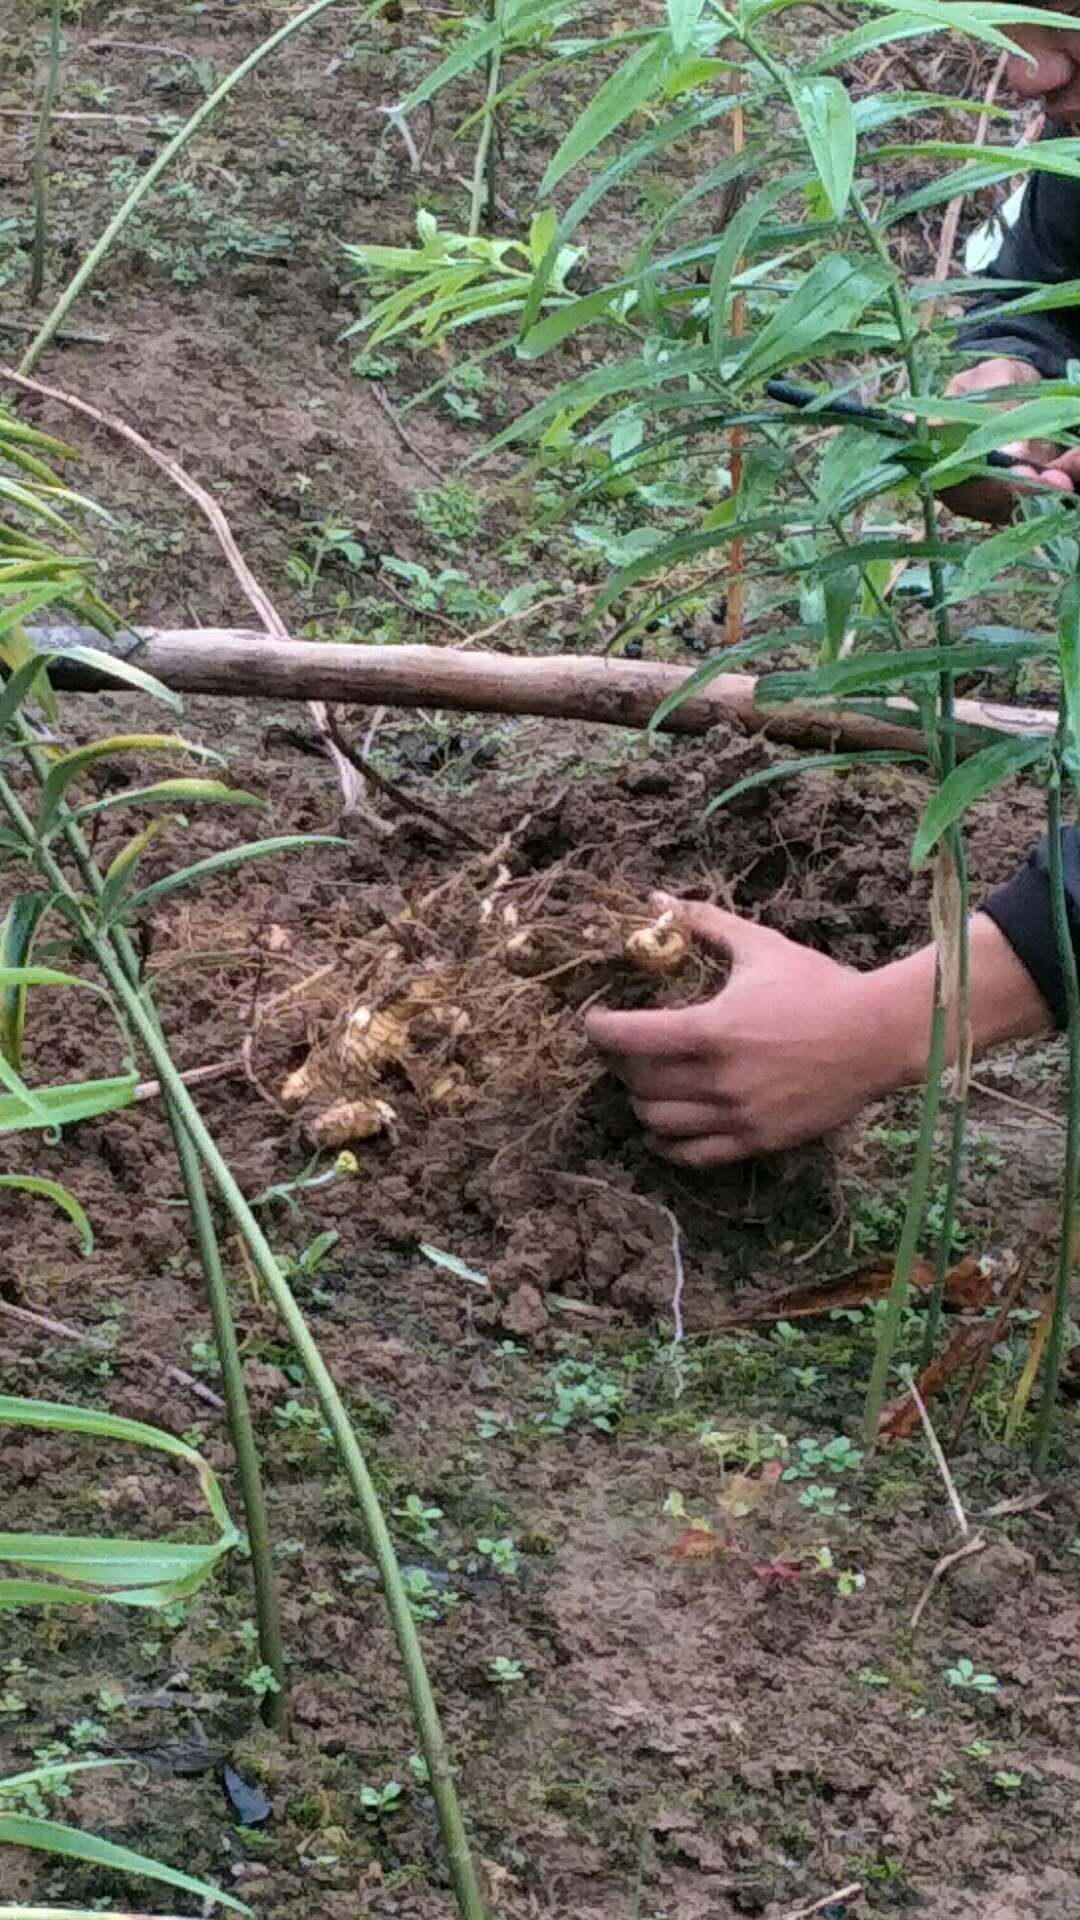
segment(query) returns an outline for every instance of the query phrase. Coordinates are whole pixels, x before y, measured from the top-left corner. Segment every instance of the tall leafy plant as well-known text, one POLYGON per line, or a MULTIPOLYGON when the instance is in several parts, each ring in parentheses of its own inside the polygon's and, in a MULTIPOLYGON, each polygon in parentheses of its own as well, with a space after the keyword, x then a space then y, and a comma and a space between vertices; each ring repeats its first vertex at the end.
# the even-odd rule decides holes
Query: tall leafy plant
MULTIPOLYGON (((946 397, 963 297, 980 294, 1011 314, 1075 304, 1080 282, 1031 290, 962 277, 932 304, 908 279, 896 240, 904 220, 965 193, 1035 170, 1080 178, 1080 139, 1051 139, 1023 149, 923 134, 926 114, 947 109, 951 128, 976 106, 918 90, 858 95, 851 76, 860 56, 920 34, 961 34, 992 49, 1008 48, 1011 24, 1071 28, 1072 16, 989 0, 921 0, 913 8, 866 0, 850 9, 851 27, 827 34, 821 14, 770 0, 668 0, 664 19, 596 39, 587 7, 524 2, 502 11, 502 98, 516 97, 553 69, 586 70, 586 105, 555 145, 541 183, 531 231, 546 241, 523 298, 512 350, 526 362, 587 344, 587 365, 523 412, 493 442, 562 468, 571 511, 637 494, 651 531, 604 581, 589 618, 616 622, 616 640, 669 624, 725 576, 726 554, 739 550, 751 600, 740 643, 697 670, 661 712, 737 661, 796 651, 797 666, 763 676, 759 700, 826 700, 908 724, 933 786, 912 847, 913 867, 932 863, 936 982, 928 1019, 928 1073, 907 1210, 867 1399, 866 1433, 876 1434, 926 1208, 946 1065, 952 1064, 947 1190, 927 1342, 934 1340, 962 1170, 970 1039, 964 815, 976 800, 1024 772, 1048 783, 1052 853, 1071 748, 1069 707, 1057 740, 958 727, 953 692, 959 675, 995 676, 1058 652, 1052 618, 1030 630, 986 622, 986 602, 1003 591, 1042 612, 1070 594, 1078 558, 1071 501, 1032 497, 1018 524, 991 538, 942 519, 937 496, 948 485, 993 471, 986 462, 1007 439, 1069 436, 1080 424, 1080 386, 1065 378, 1016 395, 946 397), (626 205, 663 159, 678 156, 685 187, 654 217, 639 216, 622 260, 575 294, 575 265, 618 192, 626 205), (727 453, 734 429, 741 435, 741 484, 727 486, 727 453), (925 183, 896 193, 895 166, 916 162, 925 183), (747 135, 737 151, 728 131, 741 112, 747 135)), ((397 264, 383 253, 381 297, 364 317, 376 331, 491 325, 496 303, 464 310, 450 261, 397 264)), ((1039 1447, 1044 1459, 1065 1317, 1079 1097, 1073 1037, 1069 1153, 1054 1339, 1049 1343, 1039 1447)), ((464 42, 401 105, 406 114, 488 58, 496 29, 490 23, 464 42)), ((771 767, 761 778, 781 778, 815 761, 771 767)), ((829 755, 834 768, 881 756, 829 755)))
MULTIPOLYGON (((148 1058, 163 1088, 212 1309, 251 1547, 261 1648, 280 1690, 284 1670, 270 1542, 233 1318, 207 1194, 207 1179, 215 1186, 290 1334, 341 1456, 386 1594, 463 1920, 483 1920, 481 1899, 436 1707, 396 1554, 365 1460, 343 1403, 276 1258, 171 1057, 129 930, 139 913, 179 890, 268 855, 329 843, 307 834, 240 843, 143 884, 139 867, 146 850, 176 816, 169 810, 199 804, 249 804, 253 797, 197 776, 171 777, 99 800, 79 801, 79 784, 97 763, 133 752, 175 758, 193 750, 176 734, 111 735, 64 751, 54 743, 62 718, 47 678, 51 656, 33 651, 24 623, 46 602, 57 602, 107 628, 109 615, 94 593, 92 560, 76 548, 73 560, 56 543, 75 540, 63 512, 74 504, 49 464, 62 451, 5 415, 0 419, 0 663, 6 671, 0 697, 0 861, 27 877, 4 928, 7 949, 1 971, 0 1130, 49 1131, 123 1106, 134 1100, 137 1052, 148 1058), (107 1003, 119 1034, 122 1071, 75 1084, 43 1087, 27 1077, 21 1052, 25 997, 45 990, 90 992, 107 1003), (83 834, 86 821, 126 805, 152 816, 124 842, 102 873, 83 834), (71 956, 65 966, 39 965, 29 950, 47 921, 55 957, 71 956), (52 740, 44 745, 37 722, 42 706, 52 716, 52 740)), ((80 649, 95 665, 176 710, 181 702, 134 664, 93 649, 80 649)), ((21 1568, 52 1573, 72 1564, 55 1545, 7 1540, 0 1547, 21 1568)), ((141 1555, 135 1553, 112 1597, 133 1603, 141 1555)), ((60 1189, 50 1193, 85 1233, 87 1225, 75 1198, 60 1189)), ((171 1580, 195 1577, 173 1554, 171 1580)))

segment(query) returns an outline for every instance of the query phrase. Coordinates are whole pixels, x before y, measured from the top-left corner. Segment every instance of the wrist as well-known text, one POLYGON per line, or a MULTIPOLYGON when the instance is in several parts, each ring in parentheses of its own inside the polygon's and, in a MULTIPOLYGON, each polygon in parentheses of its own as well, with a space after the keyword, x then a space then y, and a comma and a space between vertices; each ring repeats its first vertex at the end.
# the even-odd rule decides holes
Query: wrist
MULTIPOLYGON (((918 1084, 925 1077, 933 1012, 936 949, 932 945, 860 977, 864 1029, 874 1068, 873 1095, 918 1084)), ((1052 1031, 1052 1016, 1034 981, 994 921, 979 912, 969 924, 969 1013, 975 1058, 998 1045, 1052 1031)), ((955 1058, 955 1016, 948 1044, 948 1058, 955 1058)))
POLYGON ((868 1071, 872 1077, 869 1098, 878 1097, 918 1083, 925 1077, 932 1017, 935 971, 935 948, 928 947, 861 976, 862 1022, 868 1071))

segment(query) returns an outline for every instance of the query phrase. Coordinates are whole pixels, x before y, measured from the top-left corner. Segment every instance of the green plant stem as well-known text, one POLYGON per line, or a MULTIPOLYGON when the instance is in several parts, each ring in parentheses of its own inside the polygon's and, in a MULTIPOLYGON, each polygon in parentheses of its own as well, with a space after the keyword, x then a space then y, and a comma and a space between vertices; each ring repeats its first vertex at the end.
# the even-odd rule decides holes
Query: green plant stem
MULTIPOLYGON (((244 58, 169 141, 129 193, 60 296, 22 358, 18 369, 23 375, 30 374, 135 211, 175 159, 226 98, 267 56, 336 2, 333 0, 313 0, 312 4, 283 25, 244 58)), ((357 26, 377 16, 386 0, 377 0, 356 21, 357 26)))
MULTIPOLYGON (((200 1162, 178 1117, 169 1089, 163 1089, 163 1102, 173 1135, 194 1238, 204 1274, 222 1377, 228 1423, 237 1466, 251 1557, 260 1655, 277 1680, 277 1691, 269 1690, 262 1701, 263 1720, 281 1734, 287 1730, 286 1672, 278 1591, 260 1466, 232 1311, 200 1162)), ((80 828, 65 807, 61 817, 64 834, 81 877, 93 899, 101 899, 102 878, 80 828)), ((134 991, 140 988, 139 963, 128 934, 117 928, 113 936, 118 958, 134 991)), ((49 768, 21 717, 16 725, 31 769, 41 785, 49 768)), ((153 1005, 139 995, 153 1022, 160 1028, 153 1005)))
MULTIPOLYGON (((920 1364, 927 1365, 937 1340, 964 1164, 970 1043, 969 892, 966 858, 961 827, 956 823, 947 834, 944 850, 956 882, 955 924, 943 930, 947 940, 955 942, 955 1092, 953 1097, 948 1174, 920 1364)), ((851 200, 861 227, 875 254, 891 273, 888 295, 913 396, 922 396, 927 389, 920 356, 918 324, 885 243, 856 187, 851 200)), ((928 755, 939 785, 956 766, 953 676, 946 671, 939 676, 936 709, 928 707, 923 721, 928 755)), ((886 1380, 900 1321, 900 1306, 893 1320, 883 1323, 867 1407, 867 1428, 876 1433, 881 1406, 871 1409, 875 1380, 886 1380)), ((944 649, 953 643, 943 569, 939 561, 928 564, 937 645, 944 649)), ((940 1016, 942 1051, 936 1066, 928 1065, 928 1075, 942 1073, 949 1006, 942 1000, 950 985, 939 959, 935 974, 935 1023, 940 1016)), ((939 531, 936 496, 925 479, 918 486, 924 533, 929 548, 936 545, 939 531)), ((899 1253, 889 1300, 901 1292, 899 1253)), ((910 1259, 899 1304, 906 1302, 910 1281, 910 1259)), ((929 1177, 927 1166, 919 1213, 925 1210, 929 1177)), ((905 1232, 917 1184, 913 1175, 905 1232)), ((940 1106, 940 1087, 934 1105, 940 1106)))
POLYGON ((32 304, 40 298, 44 282, 46 256, 48 200, 47 155, 52 118, 59 82, 62 36, 62 0, 52 0, 49 57, 36 135, 32 171, 32 183, 34 207, 34 229, 28 299, 32 304))
POLYGON ((260 1659, 271 1671, 278 1686, 262 1695, 261 1711, 264 1722, 281 1735, 287 1734, 287 1682, 279 1596, 262 1477, 234 1319, 206 1188, 198 1157, 171 1098, 166 1098, 166 1112, 174 1139, 193 1233, 207 1288, 215 1344, 220 1364, 230 1432, 240 1483, 251 1559, 260 1659))
POLYGON ((37 839, 33 826, 4 775, 0 771, 0 804, 57 896, 64 899, 84 941, 118 999, 174 1103, 179 1120, 232 1215, 293 1342, 336 1445, 365 1526, 372 1555, 380 1575, 405 1674, 421 1745, 427 1764, 461 1920, 484 1920, 484 1911, 438 1713, 393 1543, 364 1457, 335 1384, 268 1242, 179 1074, 157 1022, 129 978, 109 935, 97 926, 49 848, 37 839))
MULTIPOLYGON (((926 1077, 915 1158, 891 1285, 877 1339, 864 1417, 864 1433, 867 1446, 876 1442, 895 1347, 909 1293, 911 1275, 928 1195, 946 1046, 948 1010, 942 998, 946 985, 939 953, 935 974, 926 1077)), ((887 293, 912 394, 923 393, 925 386, 918 348, 918 324, 906 298, 895 263, 856 186, 852 185, 851 205, 868 245, 889 274, 887 293)), ((968 1012, 967 963, 967 883, 962 842, 957 829, 947 842, 957 878, 961 925, 956 929, 959 969, 957 1020, 958 1051, 961 1069, 953 1133, 962 1128, 966 1090, 963 1084, 968 1012)), ((927 754, 939 782, 955 754, 952 736, 952 676, 945 674, 940 677, 936 707, 928 704, 923 717, 927 754)), ((758 37, 719 8, 717 12, 786 95, 788 76, 758 37)), ((941 645, 952 642, 941 568, 931 568, 931 581, 935 620, 941 645)), ((961 1162, 958 1156, 947 1196, 943 1239, 951 1239, 961 1162)), ((923 485, 920 495, 928 545, 936 532, 936 504, 931 490, 923 485)))
POLYGON ((924 1087, 914 1166, 909 1184, 904 1217, 891 1285, 879 1331, 864 1417, 864 1440, 871 1447, 876 1441, 894 1349, 910 1287, 910 1280, 928 1194, 941 1089, 941 1076, 945 1052, 946 1016, 937 979, 931 1020, 926 1082, 924 1087))
POLYGON ((945 1285, 950 1265, 951 1247, 966 1144, 967 1119, 966 1100, 957 1100, 952 1106, 950 1145, 942 1223, 936 1250, 933 1282, 928 1302, 918 1365, 920 1373, 930 1362, 936 1347, 943 1310, 945 1285))
POLYGON ((1053 1432, 1058 1389, 1069 1310, 1080 1169, 1080 983, 1069 922, 1061 850, 1061 774, 1059 761, 1054 768, 1048 791, 1049 877, 1055 933, 1067 1008, 1068 1071, 1067 1122, 1058 1263, 1051 1322, 1044 1363, 1041 1399, 1035 1437, 1034 1465, 1041 1474, 1046 1469, 1053 1432))
MULTIPOLYGON (((495 194, 494 163, 494 139, 502 57, 501 45, 497 44, 490 52, 487 63, 487 83, 482 123, 474 162, 468 232, 474 238, 479 232, 486 199, 490 216, 495 194)), ((501 0, 492 0, 491 19, 497 23, 500 17, 501 0)))

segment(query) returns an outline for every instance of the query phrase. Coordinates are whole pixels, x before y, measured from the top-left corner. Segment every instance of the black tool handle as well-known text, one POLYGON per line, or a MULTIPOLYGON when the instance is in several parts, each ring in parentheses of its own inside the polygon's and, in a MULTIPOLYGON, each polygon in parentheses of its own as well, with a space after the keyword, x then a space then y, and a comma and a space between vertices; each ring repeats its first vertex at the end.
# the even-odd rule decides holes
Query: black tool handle
MULTIPOLYGON (((777 377, 765 383, 765 392, 771 400, 803 410, 819 404, 823 419, 838 418, 888 433, 894 437, 904 431, 902 424, 892 415, 881 409, 869 407, 845 397, 831 400, 802 385, 777 377)), ((995 449, 984 455, 987 466, 1006 469, 1022 464, 1017 457, 1002 450, 995 449)))

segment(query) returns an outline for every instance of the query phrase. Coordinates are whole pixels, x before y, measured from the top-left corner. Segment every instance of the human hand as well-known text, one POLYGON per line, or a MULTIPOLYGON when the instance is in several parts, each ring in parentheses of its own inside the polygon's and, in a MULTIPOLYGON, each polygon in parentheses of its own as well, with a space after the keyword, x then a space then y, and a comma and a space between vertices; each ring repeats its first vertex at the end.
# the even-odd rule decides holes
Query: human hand
MULTIPOLYGON (((732 968, 727 985, 713 999, 686 1008, 624 1013, 596 1008, 588 1016, 587 1033, 631 1091, 633 1107, 658 1154, 680 1164, 705 1168, 796 1145, 838 1127, 873 1099, 920 1080, 925 1074, 936 968, 936 948, 931 944, 868 973, 858 973, 777 933, 717 908, 655 895, 657 911, 671 910, 688 933, 728 954, 732 968)), ((1045 1032, 1053 1023, 1038 988, 996 923, 980 912, 970 921, 970 1022, 974 1057, 996 1045, 1045 1032)), ((950 1019, 947 1056, 955 1055, 955 1033, 950 1019)))
MULTIPOLYGON (((1032 58, 1026 59, 1019 54, 1009 58, 1006 70, 1009 84, 1023 99, 1044 99, 1048 115, 1057 120, 1080 119, 1080 31, 1014 23, 1005 30, 1010 38, 1032 58)), ((1068 13, 1075 10, 1066 0, 1053 10, 1068 13)))
POLYGON ((922 994, 916 1006, 913 1038, 882 1007, 881 974, 860 974, 775 932, 712 906, 654 896, 654 906, 676 912, 679 924, 698 939, 724 951, 732 962, 729 983, 712 999, 686 1008, 624 1013, 597 1008, 588 1015, 587 1033, 631 1092, 634 1109, 656 1151, 671 1162, 698 1167, 725 1164, 813 1139, 853 1117, 868 1101, 918 1075, 929 1017, 929 1000, 922 994))
MULTIPOLYGON (((1022 462, 1010 471, 1008 479, 971 479, 943 492, 942 499, 953 512, 993 524, 1006 523, 1012 516, 1016 502, 1016 492, 1031 482, 1067 493, 1075 491, 1080 480, 1080 448, 1061 449, 1047 442, 1014 443, 1005 448, 1022 462)), ((966 396, 1005 387, 1037 384, 1041 376, 1029 362, 1007 357, 994 357, 961 371, 948 385, 948 396, 966 396)))

